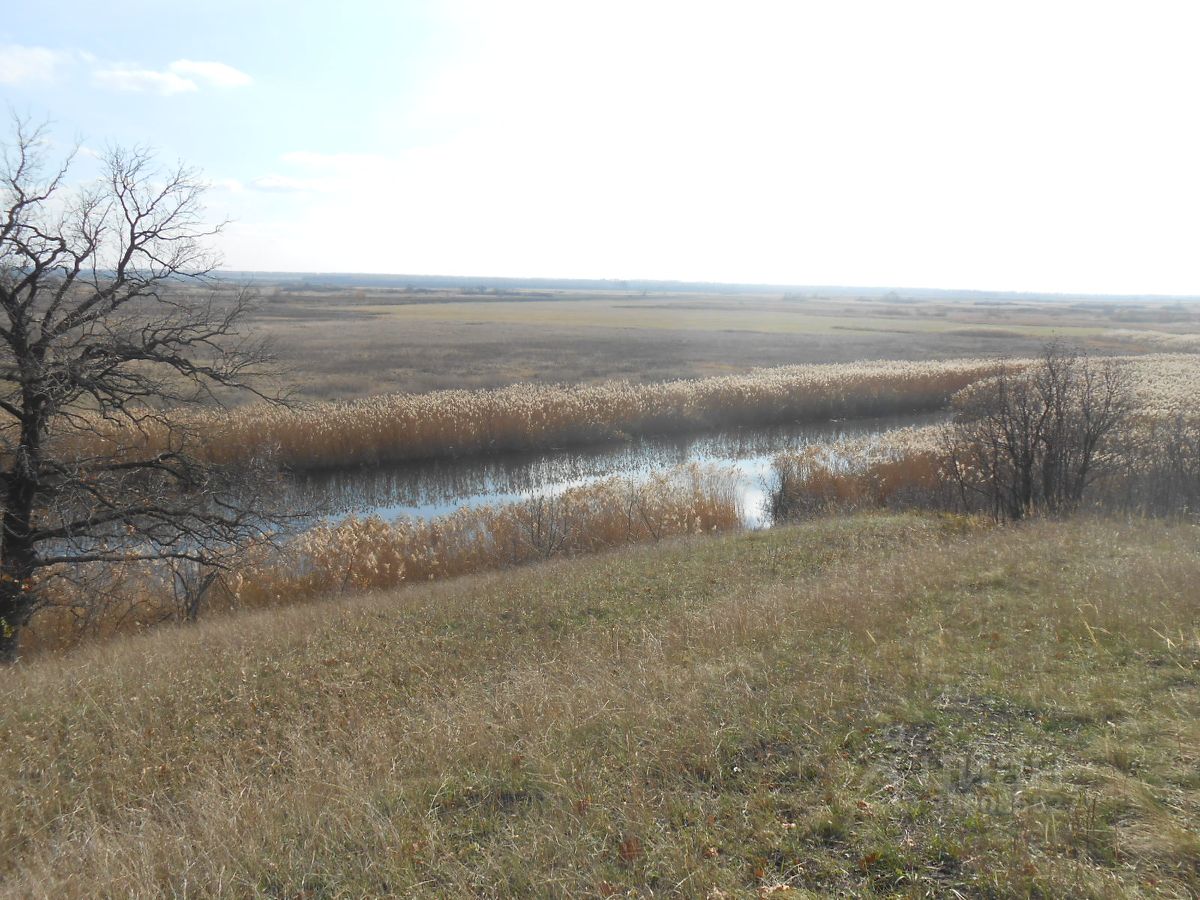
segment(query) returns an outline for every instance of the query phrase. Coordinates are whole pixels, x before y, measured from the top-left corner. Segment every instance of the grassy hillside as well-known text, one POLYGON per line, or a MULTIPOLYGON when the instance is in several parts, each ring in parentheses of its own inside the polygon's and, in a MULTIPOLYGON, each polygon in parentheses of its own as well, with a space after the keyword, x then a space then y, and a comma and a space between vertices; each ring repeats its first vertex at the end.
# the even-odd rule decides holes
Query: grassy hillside
POLYGON ((368 895, 787 896, 818 894, 1192 896, 1200 889, 1200 598, 1200 533, 1193 527, 1086 520, 995 529, 952 517, 878 516, 823 520, 770 532, 688 540, 336 602, 297 606, 128 639, 26 664, 6 673, 0 727, 0 893, 59 897, 158 893, 323 897, 368 895))

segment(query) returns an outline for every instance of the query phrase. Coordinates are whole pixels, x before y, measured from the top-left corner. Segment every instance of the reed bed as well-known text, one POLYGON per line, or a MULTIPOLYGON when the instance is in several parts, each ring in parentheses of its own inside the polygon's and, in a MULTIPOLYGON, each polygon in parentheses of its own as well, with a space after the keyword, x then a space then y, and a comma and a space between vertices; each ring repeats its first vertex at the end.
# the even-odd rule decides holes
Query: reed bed
POLYGON ((1135 395, 1137 416, 1146 419, 1165 419, 1180 415, 1191 415, 1200 412, 1200 355, 1175 353, 1123 358, 1121 362, 1130 373, 1131 385, 1135 395))
MULTIPOLYGON (((395 394, 296 408, 250 407, 191 421, 189 430, 210 460, 233 464, 266 454, 293 471, 399 462, 492 451, 532 450, 726 426, 770 424, 927 411, 943 407, 956 391, 999 370, 996 360, 970 359, 939 362, 873 362, 769 368, 745 374, 640 385, 621 381, 576 386, 520 384, 495 390, 457 390, 418 394, 395 394)), ((169 440, 163 428, 149 425, 143 434, 132 437, 135 444, 157 446, 169 440)), ((97 449, 109 453, 132 436, 114 433, 103 438, 110 446, 97 449)))
MULTIPOLYGON (((617 477, 512 504, 462 509, 440 519, 385 521, 377 517, 353 518, 321 524, 286 541, 265 541, 248 549, 234 569, 209 582, 199 604, 206 613, 279 606, 511 567, 553 558, 595 553, 621 546, 734 529, 742 522, 734 472, 693 465, 662 473, 646 481, 617 477)), ((52 603, 35 617, 22 648, 24 654, 65 647, 84 639, 119 634, 185 618, 202 573, 160 563, 140 563, 73 572, 71 582, 57 577, 47 584, 52 603)))
MULTIPOLYGON (((1200 357, 1181 353, 1118 359, 1127 372, 1135 411, 1127 426, 1109 443, 1102 461, 1109 474, 1092 490, 1092 505, 1146 514, 1194 514, 1200 511, 1200 357)), ((773 464, 776 480, 772 496, 772 511, 775 519, 877 507, 927 507, 960 508, 967 501, 955 487, 946 459, 950 425, 898 429, 865 438, 850 439, 780 455, 773 464)))
POLYGON ((805 448, 799 452, 780 454, 774 461, 775 484, 772 493, 772 517, 777 520, 832 511, 845 511, 896 505, 929 507, 934 499, 945 500, 946 482, 942 454, 947 428, 943 424, 899 429, 875 435, 805 448))

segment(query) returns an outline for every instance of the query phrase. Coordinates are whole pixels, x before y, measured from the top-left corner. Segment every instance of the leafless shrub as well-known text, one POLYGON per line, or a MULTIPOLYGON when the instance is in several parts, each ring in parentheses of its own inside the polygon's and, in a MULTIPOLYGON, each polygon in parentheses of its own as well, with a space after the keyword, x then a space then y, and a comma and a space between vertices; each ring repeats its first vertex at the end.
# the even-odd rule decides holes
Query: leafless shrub
POLYGON ((1118 477, 1112 479, 1100 501, 1107 506, 1138 514, 1172 516, 1194 516, 1200 513, 1200 414, 1177 413, 1163 417, 1141 417, 1123 434, 1116 451, 1119 468, 1118 477))
POLYGON ((1085 507, 1151 516, 1197 516, 1200 506, 1200 361, 1195 356, 1161 355, 1096 361, 1058 346, 1050 346, 1039 365, 1015 370, 1009 367, 994 378, 963 391, 956 399, 958 417, 948 425, 909 429, 779 456, 774 465, 777 481, 772 501, 776 519, 794 518, 824 511, 877 507, 931 507, 990 514, 998 518, 1021 518, 1033 513, 1058 514, 1085 507))
POLYGON ((1016 520, 1038 511, 1054 514, 1076 511, 1090 485, 1116 469, 1115 440, 1130 423, 1132 391, 1129 376, 1114 360, 1097 361, 1059 344, 1049 344, 1038 364, 1016 373, 1005 367, 994 377, 963 391, 956 399, 956 418, 946 437, 944 456, 948 473, 967 508, 980 504, 996 518, 1016 520))

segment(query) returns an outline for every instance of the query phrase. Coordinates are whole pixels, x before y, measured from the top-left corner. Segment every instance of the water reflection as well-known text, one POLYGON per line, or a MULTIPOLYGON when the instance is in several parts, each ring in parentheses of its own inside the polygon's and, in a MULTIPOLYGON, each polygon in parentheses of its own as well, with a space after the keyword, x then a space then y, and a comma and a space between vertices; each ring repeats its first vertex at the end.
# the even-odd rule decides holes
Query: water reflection
POLYGON ((741 428, 696 436, 644 438, 628 443, 523 453, 513 453, 330 472, 298 476, 291 485, 293 508, 317 510, 330 517, 376 515, 388 520, 403 518, 429 519, 449 513, 458 508, 500 504, 556 493, 617 475, 639 479, 688 463, 712 464, 737 471, 739 493, 746 526, 765 526, 772 459, 781 452, 841 439, 867 436, 895 428, 935 423, 945 417, 940 413, 761 428, 741 428))

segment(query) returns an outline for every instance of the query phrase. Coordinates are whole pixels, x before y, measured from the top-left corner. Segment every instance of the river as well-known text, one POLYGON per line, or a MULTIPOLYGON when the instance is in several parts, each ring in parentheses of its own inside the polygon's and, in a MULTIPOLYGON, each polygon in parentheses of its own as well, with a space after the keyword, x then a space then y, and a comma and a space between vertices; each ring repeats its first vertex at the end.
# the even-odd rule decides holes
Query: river
POLYGON ((767 499, 771 488, 771 462, 781 452, 875 434, 897 428, 943 421, 945 413, 935 413, 756 428, 740 428, 689 436, 649 437, 625 443, 444 459, 296 476, 291 484, 293 507, 319 511, 324 517, 378 516, 390 521, 402 518, 429 519, 447 514, 458 508, 509 503, 553 494, 615 476, 640 480, 688 463, 712 465, 735 471, 745 526, 753 529, 770 525, 767 499))

